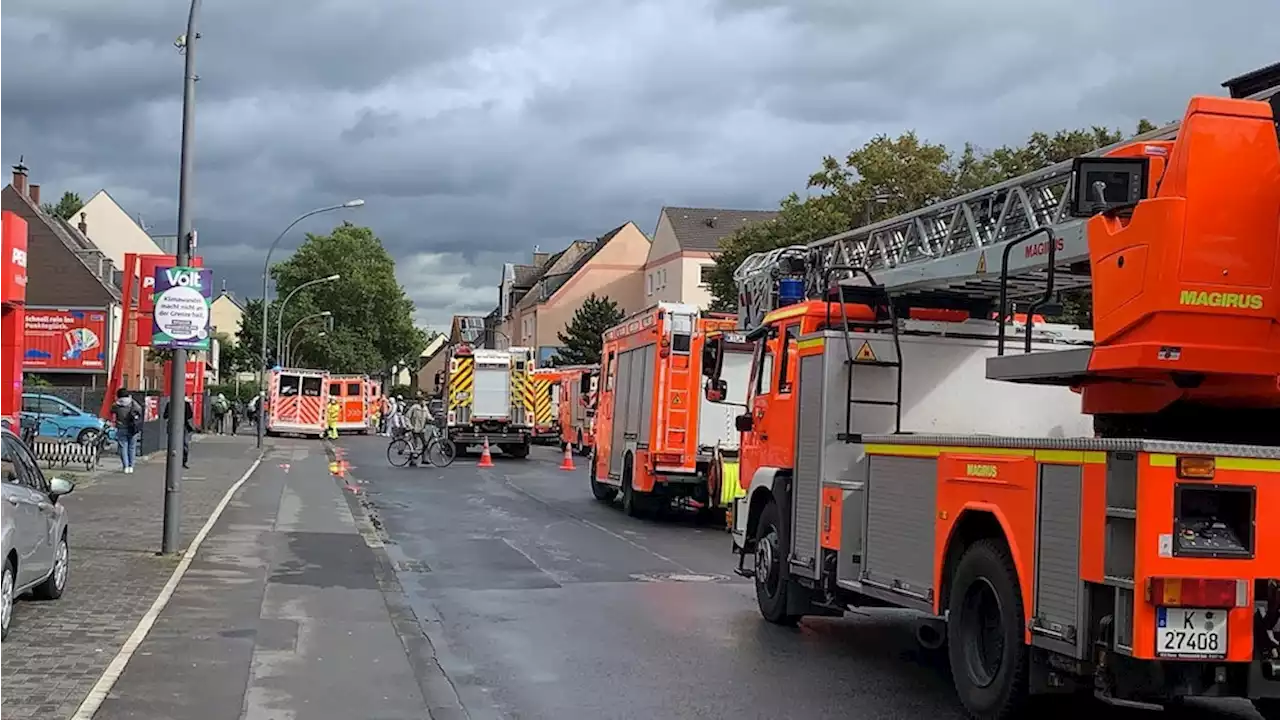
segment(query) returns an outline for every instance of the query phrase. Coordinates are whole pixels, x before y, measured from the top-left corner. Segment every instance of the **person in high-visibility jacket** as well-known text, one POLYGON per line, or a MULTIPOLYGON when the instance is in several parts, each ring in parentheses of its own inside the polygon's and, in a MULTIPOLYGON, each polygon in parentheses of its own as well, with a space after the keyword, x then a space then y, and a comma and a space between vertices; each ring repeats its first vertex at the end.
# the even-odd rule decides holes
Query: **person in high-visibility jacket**
POLYGON ((331 397, 326 408, 326 425, 327 437, 331 439, 336 439, 338 435, 337 425, 341 416, 341 408, 337 399, 331 397))

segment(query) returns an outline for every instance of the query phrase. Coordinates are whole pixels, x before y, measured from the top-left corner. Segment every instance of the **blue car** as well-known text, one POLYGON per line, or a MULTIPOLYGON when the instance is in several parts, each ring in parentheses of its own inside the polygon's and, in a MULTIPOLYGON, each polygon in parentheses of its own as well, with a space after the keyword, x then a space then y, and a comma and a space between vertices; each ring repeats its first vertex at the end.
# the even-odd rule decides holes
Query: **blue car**
POLYGON ((66 437, 74 438, 82 444, 91 444, 100 434, 105 432, 111 435, 111 427, 98 417, 57 396, 34 392, 29 392, 22 395, 21 421, 23 426, 34 426, 38 435, 43 436, 66 437))

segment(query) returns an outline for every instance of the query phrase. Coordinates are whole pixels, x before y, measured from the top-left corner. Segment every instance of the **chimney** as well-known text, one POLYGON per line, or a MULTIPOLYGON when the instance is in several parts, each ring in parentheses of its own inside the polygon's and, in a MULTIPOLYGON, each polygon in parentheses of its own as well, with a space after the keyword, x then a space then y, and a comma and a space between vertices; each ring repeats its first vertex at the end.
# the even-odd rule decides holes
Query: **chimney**
POLYGON ((36 184, 31 184, 29 187, 29 196, 33 204, 39 207, 40 203, 40 185, 36 184))
POLYGON ((549 259, 551 254, 546 252, 541 252, 535 251, 533 254, 533 265, 540 268, 544 266, 549 259))
POLYGON ((80 215, 80 219, 77 226, 81 234, 87 238, 88 237, 87 214, 81 211, 80 215))
POLYGON ((17 192, 22 195, 26 195, 27 191, 27 172, 28 168, 23 164, 23 158, 21 155, 19 161, 13 168, 12 185, 17 192))

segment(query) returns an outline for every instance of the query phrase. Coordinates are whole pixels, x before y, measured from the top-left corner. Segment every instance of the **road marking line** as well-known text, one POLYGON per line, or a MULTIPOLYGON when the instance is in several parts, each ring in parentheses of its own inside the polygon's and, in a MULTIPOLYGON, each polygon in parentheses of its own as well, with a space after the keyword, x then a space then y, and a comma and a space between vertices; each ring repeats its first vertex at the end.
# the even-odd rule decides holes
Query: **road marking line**
POLYGON ((91 720, 122 674, 133 655, 149 633, 160 614, 165 608, 192 562, 201 545, 233 497, 262 462, 263 458, 261 453, 240 479, 229 488, 184 553, 169 579, 151 606, 141 619, 118 653, 112 660, 76 711, 70 720, 91 720))
POLYGON ((514 491, 527 497, 541 504, 554 512, 564 515, 581 523, 613 537, 676 567, 689 574, 694 574, 694 571, 685 565, 648 547, 604 526, 553 505, 541 497, 514 484, 509 478, 505 478, 503 482, 514 491))

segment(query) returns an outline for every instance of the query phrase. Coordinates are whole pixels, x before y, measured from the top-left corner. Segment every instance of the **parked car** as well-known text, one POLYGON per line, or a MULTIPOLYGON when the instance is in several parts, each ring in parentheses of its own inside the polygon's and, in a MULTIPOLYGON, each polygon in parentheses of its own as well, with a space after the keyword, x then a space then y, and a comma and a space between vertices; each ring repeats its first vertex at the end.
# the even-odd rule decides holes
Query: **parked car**
POLYGON ((7 638, 10 629, 13 605, 16 598, 30 591, 37 599, 53 600, 63 596, 69 572, 68 516, 58 499, 74 491, 74 481, 59 477, 46 477, 23 442, 9 429, 0 431, 0 490, 5 506, 0 513, 0 553, 4 558, 3 573, 0 577, 0 639, 7 638))
POLYGON ((21 414, 24 423, 34 423, 38 435, 70 437, 85 445, 92 444, 102 432, 110 433, 110 427, 100 418, 55 395, 35 392, 23 392, 21 414))

